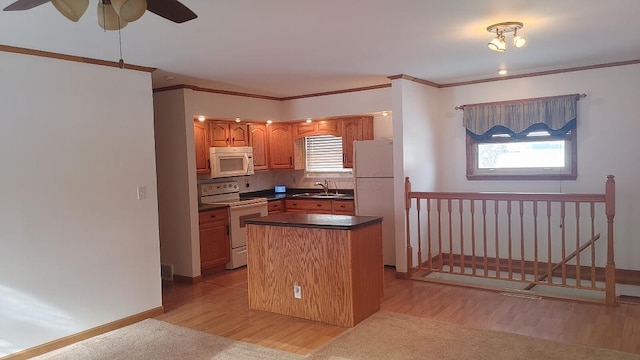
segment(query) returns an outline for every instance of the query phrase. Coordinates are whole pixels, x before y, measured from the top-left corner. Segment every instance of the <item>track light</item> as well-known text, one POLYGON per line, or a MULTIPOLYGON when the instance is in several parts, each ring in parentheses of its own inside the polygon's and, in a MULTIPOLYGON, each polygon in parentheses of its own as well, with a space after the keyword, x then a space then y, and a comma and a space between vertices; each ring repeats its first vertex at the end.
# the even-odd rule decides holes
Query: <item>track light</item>
POLYGON ((513 32, 514 34, 513 43, 516 48, 522 48, 527 42, 526 38, 517 34, 517 31, 523 27, 523 23, 519 22, 504 22, 491 25, 486 28, 488 32, 495 33, 496 37, 490 41, 487 45, 491 50, 499 52, 506 52, 506 43, 504 34, 506 33, 513 32))

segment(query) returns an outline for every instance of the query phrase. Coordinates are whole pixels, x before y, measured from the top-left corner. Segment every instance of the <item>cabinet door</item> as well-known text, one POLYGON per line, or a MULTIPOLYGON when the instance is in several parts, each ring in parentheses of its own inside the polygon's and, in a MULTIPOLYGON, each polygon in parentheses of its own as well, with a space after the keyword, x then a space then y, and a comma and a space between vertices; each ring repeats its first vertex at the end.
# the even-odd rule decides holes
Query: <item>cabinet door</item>
POLYGON ((210 172, 209 161, 209 151, 208 130, 208 126, 206 122, 194 121, 194 134, 195 152, 196 166, 197 174, 207 174, 210 172))
POLYGON ((201 268, 203 270, 226 264, 230 259, 230 245, 227 233, 227 227, 226 223, 216 222, 202 225, 200 225, 200 246, 201 268))
POLYGON ((268 202, 268 214, 280 213, 284 211, 284 201, 282 200, 273 200, 268 202))
POLYGON ((210 146, 215 147, 224 147, 229 146, 230 143, 229 124, 220 122, 209 122, 209 136, 210 146))
POLYGON ((354 215, 354 201, 352 200, 333 200, 332 203, 332 214, 343 215, 354 215))
POLYGON ((326 135, 341 136, 342 131, 341 127, 342 125, 342 121, 338 119, 339 120, 323 120, 319 121, 317 125, 318 127, 317 131, 319 135, 326 135))
POLYGON ((267 133, 267 129, 266 125, 257 124, 253 126, 253 124, 248 126, 249 136, 249 146, 253 147, 254 170, 267 170, 269 166, 268 162, 267 133))
POLYGON ((230 138, 229 142, 230 146, 249 146, 249 137, 247 127, 248 126, 244 124, 232 123, 229 126, 229 130, 230 138))
POLYGON ((293 145, 291 125, 289 124, 272 124, 267 126, 269 151, 269 169, 293 169, 293 145))
POLYGON ((366 116, 364 117, 358 117, 342 119, 342 131, 343 153, 343 168, 353 168, 353 141, 368 140, 373 139, 373 126, 372 117, 366 116))

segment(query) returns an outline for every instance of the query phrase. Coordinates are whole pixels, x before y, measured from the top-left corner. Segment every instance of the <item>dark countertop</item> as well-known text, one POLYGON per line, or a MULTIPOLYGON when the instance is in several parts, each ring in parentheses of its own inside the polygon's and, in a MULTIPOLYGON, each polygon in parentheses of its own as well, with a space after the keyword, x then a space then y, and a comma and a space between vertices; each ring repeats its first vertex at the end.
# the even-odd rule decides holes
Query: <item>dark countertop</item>
MULTIPOLYGON (((326 198, 309 196, 293 196, 296 195, 310 193, 315 193, 319 194, 323 192, 317 188, 311 189, 295 189, 289 188, 286 193, 276 193, 272 190, 267 190, 244 193, 240 194, 241 198, 260 197, 266 197, 267 201, 271 201, 283 199, 303 199, 326 200, 354 200, 353 189, 340 189, 338 190, 340 194, 345 194, 344 196, 336 197, 330 197, 326 198)), ((336 190, 330 190, 329 193, 334 193, 336 190)))
POLYGON ((317 214, 283 213, 278 213, 263 217, 244 220, 248 224, 278 226, 312 228, 344 230, 349 230, 381 222, 383 217, 371 216, 355 216, 339 215, 317 214))

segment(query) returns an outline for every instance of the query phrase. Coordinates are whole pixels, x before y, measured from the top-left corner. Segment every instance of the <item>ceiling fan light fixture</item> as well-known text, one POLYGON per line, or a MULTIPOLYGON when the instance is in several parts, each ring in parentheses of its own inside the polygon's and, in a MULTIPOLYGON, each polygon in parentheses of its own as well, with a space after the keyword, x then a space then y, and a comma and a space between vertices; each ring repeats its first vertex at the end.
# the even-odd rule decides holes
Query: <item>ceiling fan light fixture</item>
POLYGON ((57 10, 64 16, 71 21, 76 22, 80 19, 87 9, 89 4, 89 0, 51 0, 52 3, 57 10))
POLYGON ((527 41, 526 38, 521 36, 517 34, 517 29, 514 29, 514 34, 513 43, 516 48, 521 48, 525 46, 527 41))
POLYGON ((111 4, 105 4, 100 0, 98 3, 98 9, 97 7, 98 15, 98 23, 101 28, 105 30, 118 30, 123 28, 129 23, 121 19, 120 19, 118 15, 111 4))
POLYGON ((132 22, 138 20, 144 14, 147 9, 147 0, 111 0, 111 4, 116 12, 120 17, 121 20, 128 22, 132 22))

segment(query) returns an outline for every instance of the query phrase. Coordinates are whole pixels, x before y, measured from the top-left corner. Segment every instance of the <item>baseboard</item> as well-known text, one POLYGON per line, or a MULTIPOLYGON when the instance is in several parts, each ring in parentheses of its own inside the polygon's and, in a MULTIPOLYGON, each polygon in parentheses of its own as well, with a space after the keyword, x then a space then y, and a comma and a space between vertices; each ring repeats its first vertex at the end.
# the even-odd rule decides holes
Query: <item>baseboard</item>
POLYGON ((202 282, 202 275, 199 275, 195 277, 191 277, 173 274, 173 281, 178 283, 195 284, 201 282, 202 282))
POLYGON ((120 328, 136 323, 143 320, 157 316, 165 312, 162 306, 102 325, 68 336, 40 345, 0 358, 0 360, 18 360, 27 359, 61 348, 86 339, 120 328))

